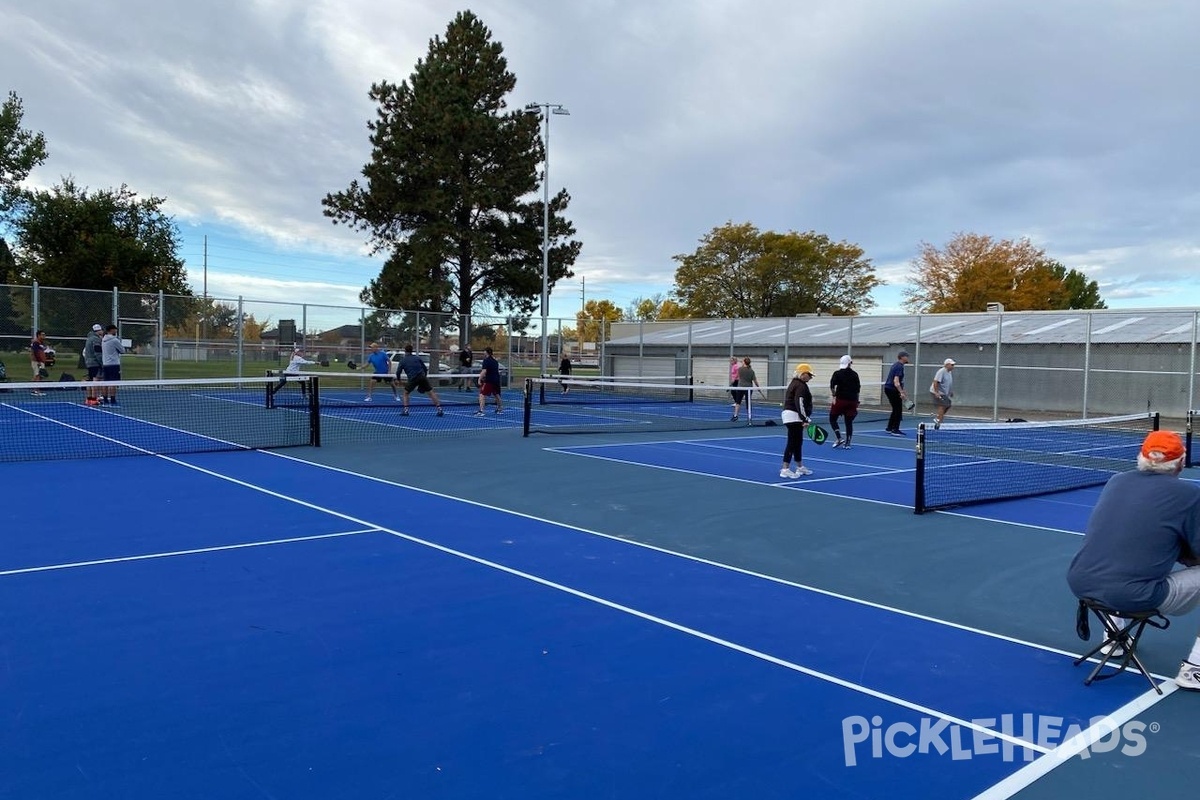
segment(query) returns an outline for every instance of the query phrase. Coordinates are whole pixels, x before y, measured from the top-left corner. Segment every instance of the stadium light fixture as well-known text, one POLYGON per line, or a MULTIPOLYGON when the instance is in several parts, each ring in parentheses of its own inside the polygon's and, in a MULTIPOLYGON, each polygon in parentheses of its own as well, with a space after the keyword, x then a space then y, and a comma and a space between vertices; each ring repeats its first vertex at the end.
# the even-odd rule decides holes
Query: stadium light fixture
POLYGON ((570 111, 560 104, 540 103, 530 103, 525 106, 525 112, 540 114, 544 120, 544 171, 543 178, 544 200, 542 262, 542 286, 540 311, 541 317, 540 374, 543 378, 547 375, 548 313, 549 286, 548 281, 549 237, 549 166, 550 144, 550 115, 569 115, 570 111))

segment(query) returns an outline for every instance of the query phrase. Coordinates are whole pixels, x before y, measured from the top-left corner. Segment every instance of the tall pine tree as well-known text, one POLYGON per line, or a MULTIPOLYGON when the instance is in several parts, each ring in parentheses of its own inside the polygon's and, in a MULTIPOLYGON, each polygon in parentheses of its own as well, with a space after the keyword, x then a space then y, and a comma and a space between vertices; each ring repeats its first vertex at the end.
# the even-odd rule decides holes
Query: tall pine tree
MULTIPOLYGON (((419 60, 410 79, 397 85, 384 81, 371 86, 370 97, 379 104, 375 120, 368 124, 373 153, 362 171, 364 182, 353 181, 347 189, 324 197, 325 214, 334 221, 368 233, 373 251, 388 255, 379 275, 362 291, 362 301, 378 308, 402 308, 466 316, 478 306, 528 313, 535 307, 541 291, 542 203, 534 199, 544 152, 539 133, 541 117, 521 111, 507 111, 505 100, 517 83, 489 30, 470 12, 460 12, 449 25, 444 38, 433 38, 426 59, 419 60)), ((573 276, 570 269, 581 249, 572 224, 563 215, 570 197, 563 189, 550 199, 549 282, 573 276)))

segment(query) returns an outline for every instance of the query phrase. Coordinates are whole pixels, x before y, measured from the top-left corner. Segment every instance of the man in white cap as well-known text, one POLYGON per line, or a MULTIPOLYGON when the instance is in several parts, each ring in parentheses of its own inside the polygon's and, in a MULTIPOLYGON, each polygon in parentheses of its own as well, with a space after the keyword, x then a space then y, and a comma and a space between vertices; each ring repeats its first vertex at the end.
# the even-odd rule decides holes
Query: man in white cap
MULTIPOLYGON (((101 380, 102 374, 102 349, 103 327, 98 323, 92 325, 86 337, 82 355, 87 373, 86 382, 93 382, 101 380)), ((99 405, 100 401, 96 388, 87 388, 85 405, 94 406, 99 405)))
MULTIPOLYGON (((301 366, 316 364, 316 362, 305 358, 300 344, 296 344, 288 365, 280 375, 277 383, 271 390, 272 397, 285 386, 288 377, 301 375, 301 366)), ((308 392, 308 385, 304 382, 300 383, 302 395, 307 396, 308 392)))
POLYGON ((934 428, 939 429, 947 412, 952 405, 953 389, 953 377, 952 373, 956 363, 952 358, 946 358, 943 363, 943 367, 937 371, 930 387, 930 391, 936 411, 935 416, 934 428))
POLYGON ((839 369, 831 375, 830 388, 832 400, 829 415, 830 425, 836 437, 833 447, 837 449, 850 449, 853 432, 853 422, 857 414, 861 389, 861 382, 857 373, 852 367, 852 359, 850 355, 843 355, 839 362, 839 369), (839 427, 839 417, 845 421, 846 434, 844 440, 839 427))

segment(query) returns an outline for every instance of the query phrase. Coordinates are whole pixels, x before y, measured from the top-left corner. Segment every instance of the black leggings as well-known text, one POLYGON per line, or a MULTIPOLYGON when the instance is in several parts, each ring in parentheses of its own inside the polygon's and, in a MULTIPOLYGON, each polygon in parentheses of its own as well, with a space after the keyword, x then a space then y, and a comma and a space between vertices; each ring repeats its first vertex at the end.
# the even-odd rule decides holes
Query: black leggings
POLYGON ((786 422, 787 440, 782 460, 784 464, 788 464, 794 459, 797 464, 802 463, 802 449, 804 438, 805 424, 802 422, 786 422))

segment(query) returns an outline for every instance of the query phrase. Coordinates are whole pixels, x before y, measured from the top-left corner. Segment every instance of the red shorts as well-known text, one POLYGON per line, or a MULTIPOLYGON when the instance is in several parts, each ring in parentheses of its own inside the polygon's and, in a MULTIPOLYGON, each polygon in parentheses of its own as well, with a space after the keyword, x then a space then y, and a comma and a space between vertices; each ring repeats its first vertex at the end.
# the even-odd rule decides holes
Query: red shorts
POLYGON ((852 420, 856 417, 859 404, 857 401, 835 399, 831 405, 830 414, 831 418, 839 416, 843 417, 848 421, 852 420))
POLYGON ((501 389, 499 385, 485 382, 481 384, 480 390, 480 394, 486 396, 497 395, 501 395, 501 389))

